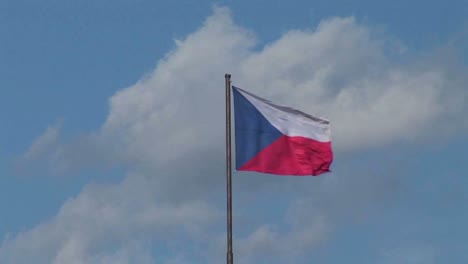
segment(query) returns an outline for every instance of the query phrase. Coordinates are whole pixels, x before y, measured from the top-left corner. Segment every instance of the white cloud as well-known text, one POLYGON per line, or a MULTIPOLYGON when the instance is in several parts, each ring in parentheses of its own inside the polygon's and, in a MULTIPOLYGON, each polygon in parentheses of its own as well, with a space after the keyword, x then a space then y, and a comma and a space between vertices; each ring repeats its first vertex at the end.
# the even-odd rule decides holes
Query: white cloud
POLYGON ((47 128, 42 135, 41 135, 33 142, 29 148, 20 158, 16 163, 16 167, 18 172, 23 173, 32 173, 38 168, 42 169, 46 168, 50 168, 54 171, 58 169, 62 162, 60 160, 61 156, 60 134, 62 122, 57 122, 56 124, 48 127, 47 128))
POLYGON ((239 263, 256 263, 260 262, 277 263, 298 263, 301 256, 306 252, 313 253, 313 249, 322 244, 327 237, 329 232, 331 231, 331 227, 326 216, 315 211, 316 215, 313 216, 309 215, 308 221, 304 221, 301 225, 293 226, 292 229, 286 232, 279 232, 275 226, 267 225, 260 226, 252 232, 249 236, 235 241, 235 252, 236 258, 239 263))
POLYGON ((42 156, 47 156, 49 151, 52 151, 56 149, 59 142, 59 138, 61 126, 61 124, 57 124, 53 126, 49 126, 43 134, 39 137, 33 143, 24 155, 24 159, 36 159, 42 156))
MULTIPOLYGON (((139 245, 140 241, 155 241, 189 235, 194 243, 204 249, 217 246, 204 244, 215 236, 209 227, 217 218, 222 196, 219 191, 224 182, 224 72, 232 73, 235 84, 269 99, 296 107, 312 114, 326 116, 332 121, 334 148, 338 151, 357 151, 363 148, 384 145, 404 140, 410 141, 450 127, 457 129, 458 123, 445 121, 456 119, 465 110, 466 96, 459 85, 463 75, 449 75, 444 67, 438 64, 398 64, 385 52, 387 45, 386 40, 373 34, 371 29, 358 23, 352 18, 335 18, 324 21, 314 30, 297 30, 289 32, 259 51, 255 50, 255 35, 233 23, 227 9, 219 8, 205 22, 203 26, 184 39, 176 42, 176 47, 161 61, 150 75, 111 97, 109 116, 100 130, 71 143, 57 146, 60 156, 55 165, 61 168, 73 168, 88 163, 126 163, 136 174, 131 173, 120 184, 90 185, 75 198, 68 200, 53 219, 3 242, 0 248, 0 263, 86 263, 148 263, 153 261, 149 248, 139 245), (142 250, 143 260, 133 258, 142 250), (136 245, 127 241, 138 241, 136 245)), ((239 238, 241 251, 247 256, 246 264, 256 258, 251 248, 288 255, 300 255, 304 251, 298 245, 313 247, 323 241, 332 228, 334 216, 344 208, 343 203, 357 198, 353 195, 336 197, 324 194, 324 200, 333 209, 311 206, 309 211, 321 216, 308 223, 300 220, 310 219, 310 215, 298 215, 289 232, 274 230, 280 223, 259 226, 249 235, 239 238), (298 251, 281 252, 278 237, 286 241, 298 251)), ((42 151, 56 145, 59 129, 52 128, 37 140, 25 156, 30 157, 47 154, 42 151)), ((363 186, 354 186, 361 191, 357 199, 373 197, 378 193, 362 192, 363 186)), ((185 255, 175 254, 171 258, 174 263, 185 262, 185 255)), ((212 253, 204 252, 200 258, 208 258, 212 253)), ((294 200, 310 199, 307 195, 294 200)))
POLYGON ((139 245, 135 248, 134 239, 138 242, 145 241, 161 241, 179 236, 193 236, 202 237, 207 227, 218 218, 218 213, 203 201, 193 200, 180 204, 176 204, 158 201, 158 194, 154 192, 157 180, 139 175, 131 175, 119 184, 88 185, 76 198, 69 199, 54 218, 26 232, 18 234, 14 239, 6 239, 0 248, 0 263, 52 263, 56 264, 75 263, 108 263, 108 260, 118 258, 122 261, 134 258, 134 251, 145 250, 139 245), (111 248, 118 248, 117 253, 111 248), (108 254, 102 256, 101 251, 108 254))
POLYGON ((422 62, 398 63, 386 51, 395 47, 381 35, 373 33, 372 29, 356 22, 354 18, 334 18, 323 21, 315 30, 292 30, 260 50, 256 50, 254 34, 238 26, 232 21, 228 9, 218 7, 199 29, 182 40, 176 41, 176 47, 159 62, 153 72, 133 85, 118 92, 110 98, 110 111, 107 119, 100 130, 75 142, 61 146, 61 158, 55 165, 62 168, 81 166, 87 163, 123 163, 151 169, 158 168, 162 165, 178 161, 183 157, 194 159, 193 153, 215 153, 216 163, 221 163, 224 129, 224 72, 232 73, 234 84, 269 99, 295 107, 315 115, 324 116, 331 120, 333 143, 335 151, 356 151, 370 147, 383 146, 397 142, 413 142, 429 136, 437 136, 448 131, 455 131, 466 123, 454 120, 461 118, 466 110, 466 92, 462 89, 467 77, 459 70, 454 73, 451 66, 428 60, 422 62))

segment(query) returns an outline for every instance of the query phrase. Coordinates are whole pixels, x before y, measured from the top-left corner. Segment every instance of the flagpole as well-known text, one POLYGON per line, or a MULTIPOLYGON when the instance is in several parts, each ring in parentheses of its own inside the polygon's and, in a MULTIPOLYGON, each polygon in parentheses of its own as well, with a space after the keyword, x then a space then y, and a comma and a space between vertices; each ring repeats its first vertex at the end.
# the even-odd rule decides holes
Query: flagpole
POLYGON ((227 206, 227 264, 233 264, 232 234, 232 199, 231 176, 232 171, 231 168, 231 100, 230 96, 231 84, 231 74, 225 74, 226 96, 226 164, 226 168, 227 206))

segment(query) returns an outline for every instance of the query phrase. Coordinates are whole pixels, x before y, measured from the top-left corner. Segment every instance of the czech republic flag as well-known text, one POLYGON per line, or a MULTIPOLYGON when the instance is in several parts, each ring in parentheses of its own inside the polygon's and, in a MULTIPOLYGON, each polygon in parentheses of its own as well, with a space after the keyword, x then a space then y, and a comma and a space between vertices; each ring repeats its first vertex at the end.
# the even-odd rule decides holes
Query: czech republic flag
POLYGON ((253 171, 277 175, 316 176, 330 171, 330 167, 333 159, 329 121, 315 117, 289 107, 276 105, 271 102, 239 88, 233 86, 235 125, 236 171, 253 171))

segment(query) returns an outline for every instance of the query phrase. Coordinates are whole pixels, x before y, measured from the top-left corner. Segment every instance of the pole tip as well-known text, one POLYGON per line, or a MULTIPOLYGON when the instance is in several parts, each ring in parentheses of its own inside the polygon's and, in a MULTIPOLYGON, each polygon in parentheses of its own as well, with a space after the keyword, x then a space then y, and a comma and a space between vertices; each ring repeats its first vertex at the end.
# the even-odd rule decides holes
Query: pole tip
POLYGON ((226 79, 230 79, 231 78, 231 74, 226 73, 225 76, 226 79))

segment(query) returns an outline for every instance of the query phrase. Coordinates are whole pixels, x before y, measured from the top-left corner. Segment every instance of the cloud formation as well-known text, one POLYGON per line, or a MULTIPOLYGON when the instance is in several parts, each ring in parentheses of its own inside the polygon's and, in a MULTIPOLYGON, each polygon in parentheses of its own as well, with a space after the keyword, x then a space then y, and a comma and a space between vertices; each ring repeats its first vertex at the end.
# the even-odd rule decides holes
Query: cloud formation
MULTIPOLYGON (((356 152, 366 148, 379 147, 398 142, 408 142, 458 128, 459 123, 446 121, 456 119, 466 112, 466 95, 459 84, 465 77, 454 73, 436 61, 428 63, 398 63, 387 40, 353 18, 334 18, 323 21, 315 29, 293 30, 258 51, 254 33, 235 24, 227 8, 217 8, 200 28, 182 40, 176 41, 176 47, 159 62, 154 71, 131 86, 118 92, 110 98, 109 116, 100 129, 74 142, 57 144, 58 129, 52 128, 39 138, 24 156, 29 159, 38 157, 52 159, 47 153, 60 153, 60 159, 53 158, 53 167, 74 168, 95 163, 126 164, 131 169, 124 180, 117 184, 89 185, 76 197, 66 202, 55 217, 32 229, 5 240, 0 248, 0 262, 5 263, 97 263, 154 263, 152 244, 163 245, 165 240, 178 241, 178 237, 189 237, 195 248, 187 249, 185 244, 178 252, 169 249, 170 263, 183 263, 186 255, 206 261, 214 256, 224 258, 223 252, 213 242, 223 231, 219 217, 224 201, 223 191, 224 140, 224 73, 232 73, 234 84, 276 102, 292 106, 315 115, 324 116, 331 120, 334 149, 338 152, 356 152), (214 222, 220 229, 212 228, 214 222)), ((315 214, 293 215, 297 222, 289 224, 290 231, 276 231, 298 201, 312 199, 305 190, 298 195, 292 194, 290 209, 278 223, 262 224, 237 238, 245 258, 239 263, 254 263, 258 252, 269 252, 284 258, 297 258, 325 240, 332 229, 334 214, 340 210, 343 197, 328 197, 332 210, 313 206, 307 209, 315 214), (279 239, 295 250, 288 250, 278 243, 279 239)), ((267 178, 248 179, 239 177, 238 181, 246 186, 244 193, 267 178)), ((367 199, 377 194, 365 191, 379 184, 366 186, 353 186, 367 199)), ((270 183, 285 183, 277 179, 269 179, 270 183)), ((341 186, 334 184, 325 190, 333 190, 341 186)), ((326 187, 329 181, 324 180, 319 187, 326 187)))

